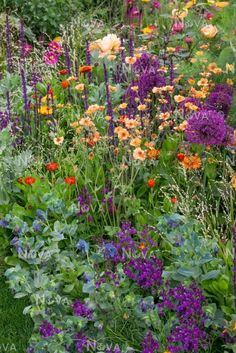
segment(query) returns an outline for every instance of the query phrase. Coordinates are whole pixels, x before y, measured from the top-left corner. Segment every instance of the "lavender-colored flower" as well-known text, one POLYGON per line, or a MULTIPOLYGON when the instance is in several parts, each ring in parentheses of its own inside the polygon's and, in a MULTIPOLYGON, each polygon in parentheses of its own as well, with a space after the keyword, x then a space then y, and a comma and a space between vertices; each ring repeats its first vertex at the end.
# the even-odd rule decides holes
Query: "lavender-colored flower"
POLYGON ((45 51, 44 58, 44 63, 48 65, 54 65, 58 63, 59 58, 57 54, 55 52, 51 51, 47 51, 46 53, 45 51))
POLYGON ((193 113, 190 117, 188 121, 188 125, 185 131, 185 134, 188 141, 192 143, 207 145, 222 145, 225 138, 227 129, 224 117, 221 113, 213 110, 200 110, 200 111, 193 113))
POLYGON ((143 340, 141 345, 142 347, 142 353, 153 353, 158 352, 159 348, 159 343, 153 338, 153 334, 150 332, 148 333, 147 333, 143 340))
POLYGON ((88 340, 87 336, 83 335, 82 333, 78 333, 77 335, 76 333, 75 340, 76 342, 75 347, 78 353, 82 353, 83 352, 85 347, 87 347, 88 341, 88 340))
POLYGON ((0 220, 0 228, 7 228, 9 226, 9 222, 7 220, 3 218, 3 219, 0 220))
POLYGON ((8 14, 6 14, 6 30, 5 34, 6 38, 6 48, 7 66, 7 70, 10 74, 13 70, 13 64, 11 48, 11 33, 10 22, 8 14))
POLYGON ((116 246, 111 243, 106 243, 104 247, 104 254, 106 258, 114 258, 117 254, 118 253, 117 250, 116 246))
POLYGON ((126 266, 125 264, 124 272, 126 276, 135 281, 141 288, 145 289, 152 288, 156 288, 160 286, 162 282, 162 276, 163 266, 162 262, 158 259, 154 257, 149 258, 151 259, 145 259, 139 258, 130 260, 126 266))
POLYGON ((36 232, 41 232, 42 230, 42 225, 36 220, 35 220, 32 225, 33 231, 36 232))
POLYGON ((227 116, 229 111, 232 103, 232 96, 227 93, 224 91, 213 91, 208 97, 205 104, 207 109, 210 109, 218 111, 223 113, 226 118, 227 116))
POLYGON ((60 330, 55 327, 49 322, 45 320, 40 326, 39 331, 41 336, 45 338, 54 336, 54 335, 59 333, 62 331, 60 330))
POLYGON ((91 194, 89 194, 89 191, 84 187, 81 191, 77 198, 79 205, 79 210, 78 215, 87 214, 89 211, 90 210, 90 206, 92 203, 93 198, 91 194))
POLYGON ((140 57, 140 58, 137 59, 133 66, 133 69, 134 73, 140 75, 144 73, 152 74, 156 74, 158 69, 160 68, 160 65, 158 59, 154 56, 148 53, 142 53, 140 57))
POLYGON ((84 303, 82 303, 80 299, 78 299, 72 304, 73 314, 76 316, 78 316, 86 318, 89 320, 92 320, 93 318, 92 314, 92 310, 87 307, 84 303))

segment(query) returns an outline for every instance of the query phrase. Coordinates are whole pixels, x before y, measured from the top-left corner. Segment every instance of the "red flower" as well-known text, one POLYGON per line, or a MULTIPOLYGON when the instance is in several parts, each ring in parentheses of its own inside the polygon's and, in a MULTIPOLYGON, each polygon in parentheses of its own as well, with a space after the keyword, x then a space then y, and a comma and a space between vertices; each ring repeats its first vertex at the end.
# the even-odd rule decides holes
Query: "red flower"
POLYGON ((92 70, 92 66, 83 66, 79 68, 79 72, 81 73, 85 73, 93 71, 92 70))
POLYGON ((68 72, 68 70, 66 69, 61 69, 60 71, 59 69, 59 74, 62 75, 66 75, 68 72))
POLYGON ((66 81, 62 81, 61 83, 61 87, 64 89, 68 88, 70 86, 69 82, 65 80, 66 81))
POLYGON ((73 176, 68 176, 70 177, 66 177, 64 180, 66 184, 67 182, 67 184, 72 185, 76 183, 76 178, 73 176))
POLYGON ((173 196, 175 197, 171 197, 171 203, 175 204, 177 201, 177 197, 173 196))
POLYGON ((177 155, 177 159, 181 162, 184 160, 185 156, 185 154, 183 153, 178 153, 177 155))
POLYGON ((46 164, 46 169, 50 171, 54 171, 54 170, 58 169, 59 165, 57 163, 53 162, 46 164))
POLYGON ((28 176, 30 177, 25 177, 24 179, 24 183, 28 185, 32 185, 33 184, 37 181, 36 180, 34 177, 28 176))
POLYGON ((147 181, 147 185, 149 188, 153 188, 156 184, 156 183, 154 179, 150 179, 147 181))
POLYGON ((47 92, 47 94, 53 95, 54 93, 54 92, 53 88, 49 88, 47 92))

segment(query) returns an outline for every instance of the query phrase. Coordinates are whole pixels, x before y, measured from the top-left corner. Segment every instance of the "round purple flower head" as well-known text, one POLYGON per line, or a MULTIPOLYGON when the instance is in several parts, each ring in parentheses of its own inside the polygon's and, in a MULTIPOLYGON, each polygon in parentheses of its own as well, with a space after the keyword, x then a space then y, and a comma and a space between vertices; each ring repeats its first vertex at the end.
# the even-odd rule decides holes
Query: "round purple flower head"
POLYGON ((190 117, 188 121, 188 125, 185 131, 186 138, 189 142, 197 144, 210 145, 222 145, 226 135, 227 131, 227 127, 224 118, 222 114, 216 111, 212 110, 200 110, 200 111, 193 113, 190 117))
POLYGON ((225 92, 227 91, 213 91, 209 96, 206 101, 206 108, 209 109, 213 109, 224 114, 225 118, 228 115, 230 107, 232 103, 232 96, 227 93, 225 92))

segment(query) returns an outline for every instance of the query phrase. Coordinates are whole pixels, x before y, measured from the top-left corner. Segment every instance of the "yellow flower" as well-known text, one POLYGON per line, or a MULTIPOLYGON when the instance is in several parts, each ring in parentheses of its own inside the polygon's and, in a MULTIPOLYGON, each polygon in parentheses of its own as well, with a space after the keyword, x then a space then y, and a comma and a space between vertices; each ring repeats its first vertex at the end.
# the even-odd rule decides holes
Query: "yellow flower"
POLYGON ((52 108, 45 105, 43 105, 38 109, 38 113, 42 115, 52 115, 53 111, 53 110, 52 108))
POLYGON ((61 145, 63 143, 64 139, 64 137, 62 136, 60 137, 56 137, 53 139, 54 143, 54 144, 59 145, 61 145))
POLYGON ((200 30, 200 31, 205 37, 210 39, 215 37, 218 32, 218 30, 216 26, 211 25, 207 25, 203 27, 200 30))
POLYGON ((117 91, 117 87, 115 86, 109 85, 109 91, 112 93, 117 91))
POLYGON ((58 36, 54 38, 53 41, 54 42, 62 42, 62 37, 58 36))
POLYGON ((74 128, 78 126, 79 125, 78 121, 76 121, 71 123, 70 122, 70 127, 74 128))
POLYGON ((227 73, 230 72, 234 73, 235 71, 235 69, 234 64, 228 64, 227 62, 226 67, 226 71, 227 73))
POLYGON ((232 85, 234 84, 234 81, 232 79, 228 79, 226 80, 227 84, 232 85))
POLYGON ((127 103, 122 103, 119 105, 119 109, 126 109, 128 105, 127 103))
POLYGON ((142 32, 145 34, 150 34, 154 32, 152 31, 154 31, 152 27, 148 26, 144 28, 143 27, 142 32))
POLYGON ((213 5, 218 8, 223 8, 228 6, 229 4, 229 2, 228 1, 225 1, 221 2, 217 2, 213 5))
POLYGON ((139 160, 144 161, 146 158, 146 152, 139 147, 137 149, 136 147, 134 151, 133 152, 133 157, 135 160, 139 160))
POLYGON ((172 11, 172 16, 177 19, 181 19, 181 20, 185 18, 188 14, 188 9, 186 8, 182 10, 174 9, 172 11))
POLYGON ((184 9, 188 9, 192 7, 192 6, 196 4, 196 0, 190 0, 192 1, 188 1, 184 7, 184 9))

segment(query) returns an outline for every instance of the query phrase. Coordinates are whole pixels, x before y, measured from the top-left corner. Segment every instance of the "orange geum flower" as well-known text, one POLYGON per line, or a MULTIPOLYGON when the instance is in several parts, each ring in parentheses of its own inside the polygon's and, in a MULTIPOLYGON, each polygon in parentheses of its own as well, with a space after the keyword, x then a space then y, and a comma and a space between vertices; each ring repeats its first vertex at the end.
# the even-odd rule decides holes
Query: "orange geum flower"
POLYGON ((199 169, 201 166, 202 165, 200 157, 197 155, 192 155, 188 156, 185 156, 184 160, 181 163, 183 167, 187 170, 192 170, 199 169))
POLYGON ((198 86, 204 86, 208 85, 208 79, 207 78, 203 78, 201 79, 197 82, 198 86))
POLYGON ((94 124, 92 120, 88 117, 86 118, 84 118, 80 119, 79 123, 81 126, 90 127, 94 126, 94 124))
POLYGON ((147 107, 145 104, 141 104, 137 107, 138 111, 145 111, 147 107))
POLYGON ((180 103, 185 100, 185 97, 184 97, 180 95, 176 95, 175 94, 174 99, 176 103, 180 103))
POLYGON ((70 123, 70 127, 75 128, 79 125, 78 121, 77 121, 70 123))
POLYGON ((185 109, 186 108, 191 111, 194 111, 199 110, 199 107, 190 102, 186 102, 188 103, 185 103, 184 107, 185 105, 185 109))
POLYGON ((141 140, 140 138, 136 137, 137 138, 133 138, 130 142, 130 145, 134 147, 139 147, 140 146, 142 141, 141 140))
POLYGON ((66 80, 61 82, 61 87, 64 89, 68 88, 70 85, 70 83, 66 80))
POLYGON ((143 150, 139 147, 137 147, 133 152, 133 158, 136 160, 144 161, 146 158, 146 151, 143 150))
POLYGON ((135 57, 126 57, 125 60, 126 64, 132 65, 136 62, 137 58, 135 57))
POLYGON ((165 120, 169 119, 170 115, 170 113, 168 112, 164 112, 166 113, 160 113, 160 119, 165 120))
POLYGON ((135 128, 135 127, 139 126, 139 122, 134 119, 130 119, 126 118, 124 122, 125 122, 125 124, 126 128, 131 129, 135 128))
POLYGON ((126 129, 122 128, 118 133, 118 139, 123 141, 128 139, 130 135, 128 131, 126 129))
POLYGON ((87 66, 83 66, 79 68, 79 72, 82 73, 87 73, 92 71, 92 66, 86 65, 87 66))
POLYGON ((151 149, 147 151, 147 155, 148 159, 154 160, 157 159, 160 155, 160 150, 154 148, 152 149, 151 149))

